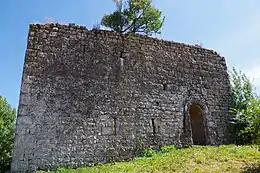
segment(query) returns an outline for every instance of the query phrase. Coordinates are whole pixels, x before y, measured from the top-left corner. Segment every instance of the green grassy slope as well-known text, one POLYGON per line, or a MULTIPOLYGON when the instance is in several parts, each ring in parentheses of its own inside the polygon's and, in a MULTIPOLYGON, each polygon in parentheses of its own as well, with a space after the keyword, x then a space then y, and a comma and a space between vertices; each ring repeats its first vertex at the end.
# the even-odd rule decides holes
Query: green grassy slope
MULTIPOLYGON (((188 173, 198 172, 199 173, 223 173, 229 172, 233 173, 240 172, 248 173, 253 172, 260 172, 260 146, 245 146, 225 145, 217 147, 213 146, 195 146, 191 148, 183 149, 167 149, 167 151, 154 153, 149 151, 147 155, 153 155, 150 157, 140 157, 128 162, 119 162, 94 166, 85 168, 72 169, 68 169, 62 168, 53 172, 62 173, 170 173, 174 172, 181 173, 183 172, 188 173)), ((39 173, 43 173, 43 171, 39 171, 39 173)))

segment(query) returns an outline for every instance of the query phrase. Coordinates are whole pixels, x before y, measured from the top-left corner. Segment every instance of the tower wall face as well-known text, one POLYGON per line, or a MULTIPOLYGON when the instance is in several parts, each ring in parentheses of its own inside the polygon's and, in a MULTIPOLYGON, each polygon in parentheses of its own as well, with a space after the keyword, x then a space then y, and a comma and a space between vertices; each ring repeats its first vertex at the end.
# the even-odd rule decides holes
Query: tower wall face
POLYGON ((12 172, 30 172, 37 169, 54 169, 60 166, 81 166, 93 163, 101 163, 113 160, 123 160, 128 159, 136 155, 140 149, 153 145, 158 147, 173 144, 180 146, 184 144, 193 144, 189 116, 189 106, 194 103, 201 105, 203 111, 205 135, 208 144, 216 145, 226 143, 228 138, 227 121, 229 116, 228 109, 230 98, 230 87, 225 59, 213 51, 198 47, 141 36, 121 35, 113 32, 98 30, 89 31, 85 28, 69 25, 47 24, 45 25, 30 25, 20 96, 18 115, 16 125, 15 143, 12 166, 12 172))

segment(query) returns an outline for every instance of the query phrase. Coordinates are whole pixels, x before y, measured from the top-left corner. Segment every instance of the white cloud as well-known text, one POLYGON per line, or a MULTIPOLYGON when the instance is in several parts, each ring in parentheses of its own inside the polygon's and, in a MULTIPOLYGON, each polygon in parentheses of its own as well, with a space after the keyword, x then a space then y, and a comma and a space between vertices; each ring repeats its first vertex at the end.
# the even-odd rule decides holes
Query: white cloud
POLYGON ((245 71, 245 73, 249 78, 253 80, 253 84, 257 87, 260 87, 260 65, 258 66, 256 66, 252 68, 245 71))
POLYGON ((258 45, 260 44, 260 11, 253 11, 250 13, 245 14, 244 18, 237 21, 236 26, 231 28, 227 28, 224 33, 221 33, 215 41, 213 41, 211 46, 215 48, 223 56, 225 56, 229 69, 233 66, 238 70, 242 70, 242 72, 246 74, 252 81, 259 95, 260 93, 260 58, 255 58, 260 56, 258 45))
POLYGON ((228 55, 229 55, 234 51, 243 51, 243 48, 257 42, 259 42, 260 38, 259 29, 260 31, 260 21, 259 23, 260 17, 260 13, 258 10, 257 12, 253 12, 250 14, 248 14, 246 18, 238 22, 237 22, 236 26, 234 26, 231 28, 227 28, 226 32, 219 36, 217 40, 215 40, 214 46, 219 50, 228 55))

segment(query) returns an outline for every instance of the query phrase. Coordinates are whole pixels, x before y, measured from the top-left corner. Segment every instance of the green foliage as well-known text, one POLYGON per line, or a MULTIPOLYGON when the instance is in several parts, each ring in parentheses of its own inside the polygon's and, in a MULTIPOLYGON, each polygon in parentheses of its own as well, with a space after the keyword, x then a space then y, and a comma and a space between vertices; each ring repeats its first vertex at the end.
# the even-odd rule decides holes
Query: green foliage
POLYGON ((167 153, 171 151, 176 149, 177 148, 173 145, 169 145, 171 146, 165 146, 161 147, 160 152, 163 153, 167 153))
POLYGON ((260 100, 258 96, 254 93, 253 86, 250 81, 246 76, 246 75, 241 72, 237 72, 234 67, 233 70, 230 75, 231 79, 232 90, 232 98, 231 111, 234 116, 235 124, 236 142, 239 144, 243 144, 258 143, 259 145, 260 139, 260 100))
POLYGON ((13 145, 14 135, 14 123, 16 116, 15 110, 11 108, 11 107, 4 98, 0 96, 0 172, 3 172, 10 169, 11 157, 13 145))
POLYGON ((248 105, 249 103, 247 102, 253 98, 255 98, 256 94, 254 93, 253 86, 250 81, 248 77, 240 71, 238 73, 234 67, 233 68, 233 69, 231 73, 230 73, 232 89, 231 87, 232 94, 232 103, 231 107, 234 108, 235 108, 240 111, 240 110, 245 109, 248 105))
POLYGON ((155 34, 159 34, 165 18, 161 18, 162 12, 157 9, 153 7, 152 6, 152 0, 127 0, 126 2, 122 0, 114 0, 117 6, 117 10, 111 14, 107 14, 102 18, 101 25, 108 27, 117 32, 122 33, 137 33, 149 35, 155 34))
POLYGON ((256 98, 253 98, 249 100, 248 103, 247 107, 239 111, 239 112, 236 110, 233 111, 236 113, 237 117, 236 116, 237 121, 240 126, 239 127, 242 125, 243 128, 241 128, 238 134, 238 138, 242 140, 244 144, 245 143, 249 143, 260 144, 260 99, 256 98))
MULTIPOLYGON (((105 164, 89 167, 75 169, 71 169, 61 168, 57 171, 53 171, 52 173, 56 172, 59 173, 107 173, 145 173, 149 172, 160 173, 179 172, 177 173, 194 172, 207 173, 211 172, 214 173, 225 172, 233 173, 254 170, 259 173, 260 169, 257 165, 260 165, 260 153, 259 146, 245 146, 225 145, 217 147, 215 146, 200 146, 192 147, 184 149, 177 149, 173 146, 166 147, 168 152, 164 153, 160 151, 164 151, 162 150, 154 153, 152 157, 140 157, 135 159, 128 162, 117 162, 114 164, 105 164)), ((44 173, 41 170, 40 173, 44 173)))
POLYGON ((145 157, 152 157, 158 153, 167 153, 171 151, 176 149, 174 145, 168 146, 162 146, 161 148, 157 149, 153 146, 148 147, 150 148, 144 149, 143 143, 142 146, 141 144, 142 148, 140 148, 140 151, 138 155, 136 156, 145 157))
POLYGON ((153 157, 156 153, 156 151, 154 147, 152 146, 151 145, 148 149, 144 150, 143 155, 143 157, 153 157))
POLYGON ((167 153, 176 149, 177 148, 173 145, 169 145, 171 146, 163 146, 159 149, 154 148, 156 147, 151 146, 147 149, 142 152, 142 157, 152 157, 159 153, 164 154, 162 153, 167 153))

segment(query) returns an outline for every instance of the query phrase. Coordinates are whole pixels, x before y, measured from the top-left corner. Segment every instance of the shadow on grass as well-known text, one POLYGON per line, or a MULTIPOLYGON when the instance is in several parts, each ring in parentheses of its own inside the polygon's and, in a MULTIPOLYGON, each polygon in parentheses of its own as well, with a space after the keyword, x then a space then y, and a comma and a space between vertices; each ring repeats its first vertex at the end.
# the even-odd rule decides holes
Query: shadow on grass
POLYGON ((255 165, 248 167, 244 168, 243 173, 260 173, 260 164, 256 165, 255 165))

